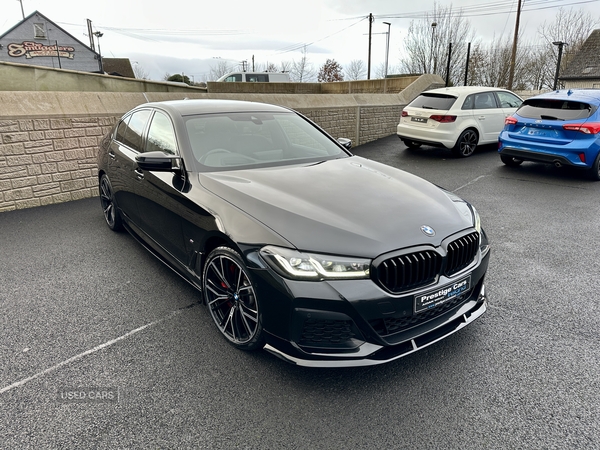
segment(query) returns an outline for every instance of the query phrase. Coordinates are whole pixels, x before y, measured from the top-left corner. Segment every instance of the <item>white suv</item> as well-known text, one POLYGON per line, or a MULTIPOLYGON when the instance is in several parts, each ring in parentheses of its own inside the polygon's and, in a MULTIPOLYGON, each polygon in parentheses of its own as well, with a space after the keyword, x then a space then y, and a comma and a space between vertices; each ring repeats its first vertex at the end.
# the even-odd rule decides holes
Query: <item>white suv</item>
POLYGON ((510 91, 498 88, 470 86, 433 89, 422 93, 404 108, 396 133, 408 148, 417 148, 424 144, 448 147, 456 156, 467 157, 473 154, 477 145, 497 142, 499 134, 503 130, 505 118, 513 114, 521 104, 523 100, 510 91))

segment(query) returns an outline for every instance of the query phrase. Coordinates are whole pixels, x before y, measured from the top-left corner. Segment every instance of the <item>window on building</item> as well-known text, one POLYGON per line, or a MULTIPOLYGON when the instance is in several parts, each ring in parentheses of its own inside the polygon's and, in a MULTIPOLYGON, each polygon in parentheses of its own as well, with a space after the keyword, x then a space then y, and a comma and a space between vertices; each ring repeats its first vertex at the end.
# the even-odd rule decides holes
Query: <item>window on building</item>
POLYGON ((46 32, 45 23, 35 23, 33 24, 34 28, 34 39, 46 39, 47 37, 46 32))

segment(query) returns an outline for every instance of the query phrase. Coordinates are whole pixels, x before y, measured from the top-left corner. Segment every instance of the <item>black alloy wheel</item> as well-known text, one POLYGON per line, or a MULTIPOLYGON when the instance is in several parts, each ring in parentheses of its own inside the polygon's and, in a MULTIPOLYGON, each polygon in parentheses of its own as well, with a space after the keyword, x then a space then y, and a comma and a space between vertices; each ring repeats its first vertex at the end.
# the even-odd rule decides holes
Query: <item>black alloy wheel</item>
POLYGON ((596 181, 600 181, 600 152, 596 157, 594 162, 592 166, 589 170, 589 175, 591 180, 596 181))
POLYGON ((412 149, 416 149, 420 148, 422 144, 421 143, 410 140, 403 140, 403 142, 407 148, 412 149))
POLYGON ((468 129, 463 131, 459 137, 455 146, 452 150, 455 156, 462 157, 467 157, 471 156, 474 152, 477 146, 478 140, 478 135, 476 131, 472 129, 468 129))
POLYGON ((204 268, 203 285, 204 298, 214 322, 221 333, 232 345, 243 350, 254 350, 264 347, 264 337, 258 299, 247 268, 238 253, 227 247, 219 247, 211 252, 208 257, 204 268))
POLYGON ((512 167, 516 167, 522 164, 523 160, 521 159, 506 155, 501 154, 500 157, 502 162, 506 165, 512 167))
POLYGON ((106 222, 109 228, 114 231, 120 231, 123 227, 122 220, 116 206, 112 187, 109 179, 107 175, 103 174, 100 180, 99 187, 100 200, 106 222))

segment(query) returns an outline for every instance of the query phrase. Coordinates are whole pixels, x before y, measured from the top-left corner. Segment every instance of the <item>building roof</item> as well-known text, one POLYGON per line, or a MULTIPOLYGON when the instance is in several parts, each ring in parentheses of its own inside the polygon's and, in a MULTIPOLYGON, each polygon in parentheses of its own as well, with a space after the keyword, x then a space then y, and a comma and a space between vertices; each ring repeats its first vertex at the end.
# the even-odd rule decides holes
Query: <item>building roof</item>
POLYGON ((16 24, 0 36, 0 39, 10 34, 14 30, 20 26, 31 18, 36 15, 40 17, 47 22, 51 23, 54 27, 74 40, 78 42, 85 47, 86 47, 91 51, 97 55, 98 53, 85 44, 51 20, 37 10, 32 13, 16 24))
POLYGON ((560 77, 561 80, 573 80, 600 79, 600 29, 595 29, 590 35, 584 43, 579 51, 575 55, 563 73, 560 77))
POLYGON ((106 58, 102 57, 102 65, 104 70, 107 74, 121 76, 131 78, 136 78, 130 60, 127 58, 106 58))

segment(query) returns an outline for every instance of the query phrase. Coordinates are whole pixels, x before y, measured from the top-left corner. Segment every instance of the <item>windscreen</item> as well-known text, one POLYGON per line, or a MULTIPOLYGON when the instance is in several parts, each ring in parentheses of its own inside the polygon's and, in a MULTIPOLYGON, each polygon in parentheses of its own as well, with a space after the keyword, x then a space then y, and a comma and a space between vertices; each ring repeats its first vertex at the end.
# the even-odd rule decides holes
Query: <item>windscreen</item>
POLYGON ((445 111, 450 109, 456 100, 456 97, 445 94, 422 93, 408 105, 410 107, 428 109, 439 110, 443 110, 445 111))
POLYGON ((186 117, 186 126, 193 154, 200 170, 227 170, 249 167, 290 164, 331 159, 349 156, 346 152, 332 139, 311 123, 295 113, 233 112, 235 113, 209 114, 186 117))
POLYGON ((521 117, 533 119, 566 121, 586 119, 595 111, 595 107, 587 103, 578 101, 554 99, 541 99, 527 99, 518 110, 517 113, 521 117))

